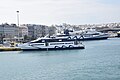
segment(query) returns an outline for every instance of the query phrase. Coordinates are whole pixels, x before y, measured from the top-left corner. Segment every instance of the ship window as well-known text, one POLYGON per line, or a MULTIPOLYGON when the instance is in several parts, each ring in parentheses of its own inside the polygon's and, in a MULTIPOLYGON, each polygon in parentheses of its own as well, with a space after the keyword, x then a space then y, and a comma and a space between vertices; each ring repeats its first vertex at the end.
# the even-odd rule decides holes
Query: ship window
POLYGON ((67 44, 74 44, 72 43, 64 43, 67 44))
POLYGON ((45 45, 43 44, 32 44, 35 45, 45 45))
POLYGON ((45 42, 45 40, 42 40, 42 42, 45 42))
POLYGON ((63 40, 58 40, 61 41, 63 40))
POLYGON ((63 44, 65 43, 52 43, 49 45, 58 45, 63 44))
POLYGON ((57 37, 63 37, 68 36, 70 35, 57 35, 57 37))
POLYGON ((99 33, 95 33, 92 35, 99 35, 99 33))
POLYGON ((46 41, 45 46, 49 46, 48 41, 47 43, 46 41))
POLYGON ((74 41, 74 45, 78 45, 78 41, 74 41))

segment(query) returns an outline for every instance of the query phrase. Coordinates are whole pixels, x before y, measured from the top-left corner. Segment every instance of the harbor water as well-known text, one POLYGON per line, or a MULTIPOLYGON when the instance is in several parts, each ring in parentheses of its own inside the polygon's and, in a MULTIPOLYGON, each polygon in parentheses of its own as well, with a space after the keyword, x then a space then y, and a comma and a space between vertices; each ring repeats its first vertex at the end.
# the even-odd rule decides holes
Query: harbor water
POLYGON ((82 43, 85 45, 85 49, 80 50, 76 50, 50 51, 29 51, 25 52, 19 51, 1 52, 0 53, 0 80, 120 80, 120 38, 109 38, 111 39, 103 40, 85 41, 82 43))

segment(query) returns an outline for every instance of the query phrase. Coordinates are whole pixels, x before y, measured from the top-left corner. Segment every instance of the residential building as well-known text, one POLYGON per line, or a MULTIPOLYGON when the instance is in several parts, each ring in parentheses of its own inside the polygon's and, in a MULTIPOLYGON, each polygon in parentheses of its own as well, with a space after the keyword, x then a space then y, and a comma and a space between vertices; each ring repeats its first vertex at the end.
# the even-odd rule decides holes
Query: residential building
POLYGON ((5 24, 0 25, 0 31, 2 39, 1 37, 1 39, 5 41, 17 41, 14 39, 17 39, 18 35, 18 31, 19 33, 18 28, 16 25, 17 24, 9 24, 5 23, 5 24))
POLYGON ((31 39, 35 39, 39 37, 44 37, 47 33, 48 35, 48 26, 42 25, 29 24, 25 24, 28 28, 28 35, 31 39))
POLYGON ((49 32, 48 30, 48 26, 42 25, 36 25, 35 28, 34 36, 35 38, 42 37, 46 36, 49 32))
POLYGON ((19 30, 19 36, 23 38, 25 37, 23 36, 28 36, 28 27, 24 25, 20 25, 19 30))
POLYGON ((2 24, 1 26, 0 24, 0 44, 3 43, 3 39, 4 35, 3 32, 4 34, 3 28, 2 24))
POLYGON ((52 35, 56 34, 56 32, 57 28, 53 26, 50 26, 49 28, 48 26, 49 36, 54 36, 52 35))

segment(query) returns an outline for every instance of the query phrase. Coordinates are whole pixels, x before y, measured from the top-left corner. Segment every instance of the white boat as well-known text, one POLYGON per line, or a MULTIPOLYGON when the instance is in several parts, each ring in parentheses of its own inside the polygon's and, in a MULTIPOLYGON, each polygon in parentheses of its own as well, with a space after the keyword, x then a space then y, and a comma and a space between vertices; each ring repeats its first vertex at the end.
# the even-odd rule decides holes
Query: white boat
POLYGON ((107 39, 109 36, 109 34, 100 32, 94 30, 90 30, 88 31, 84 31, 81 35, 82 39, 81 37, 81 40, 98 40, 107 39))
POLYGON ((70 32, 67 34, 58 34, 54 37, 64 38, 77 39, 78 41, 91 40, 98 40, 107 39, 109 36, 109 34, 100 32, 93 30, 87 30, 83 31, 76 31, 70 32))
POLYGON ((53 37, 49 38, 43 37, 45 38, 39 38, 30 42, 21 44, 18 45, 19 48, 21 48, 21 50, 26 51, 30 51, 33 50, 31 51, 36 50, 64 50, 69 49, 67 50, 72 49, 84 49, 85 47, 80 41, 67 38, 61 38, 53 37))

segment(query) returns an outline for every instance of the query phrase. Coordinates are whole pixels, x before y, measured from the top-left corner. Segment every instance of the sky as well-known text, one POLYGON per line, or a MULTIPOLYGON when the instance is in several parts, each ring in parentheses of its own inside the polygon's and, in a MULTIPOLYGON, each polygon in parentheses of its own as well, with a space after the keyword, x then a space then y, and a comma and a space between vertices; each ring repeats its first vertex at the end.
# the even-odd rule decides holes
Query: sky
POLYGON ((19 23, 22 24, 41 24, 45 25, 60 24, 64 23, 73 24, 78 24, 76 25, 85 24, 96 24, 107 23, 116 22, 120 22, 120 0, 0 0, 0 24, 5 23, 9 23, 9 24, 13 23, 17 24, 17 12, 15 11, 19 11, 19 23))

